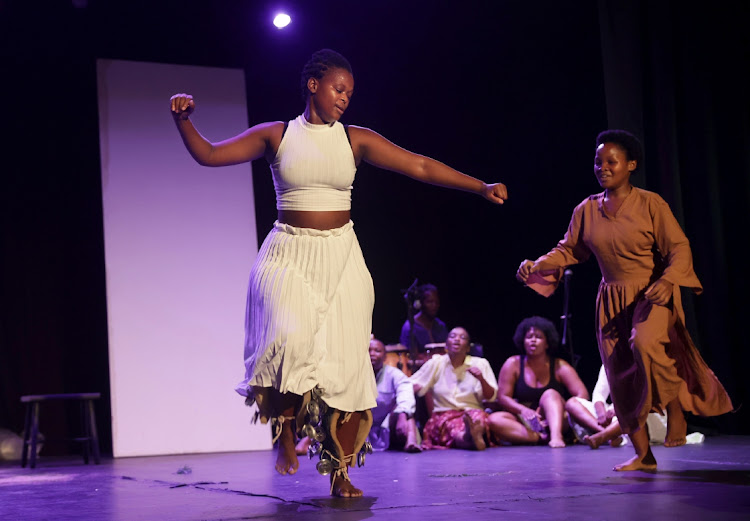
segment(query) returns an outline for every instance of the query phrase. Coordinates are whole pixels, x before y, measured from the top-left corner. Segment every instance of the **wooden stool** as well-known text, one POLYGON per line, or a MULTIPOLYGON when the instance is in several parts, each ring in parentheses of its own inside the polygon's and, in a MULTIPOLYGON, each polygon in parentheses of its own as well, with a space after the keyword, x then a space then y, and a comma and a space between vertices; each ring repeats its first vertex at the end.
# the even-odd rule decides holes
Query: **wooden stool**
POLYGON ((95 463, 100 464, 100 455, 93 400, 100 399, 100 393, 71 393, 65 394, 27 395, 21 397, 20 401, 26 404, 26 409, 24 435, 22 459, 22 467, 25 467, 30 453, 30 468, 35 468, 36 462, 39 427, 39 417, 40 403, 44 401, 59 400, 80 400, 82 419, 83 419, 84 433, 82 437, 74 438, 68 441, 79 441, 84 443, 83 457, 85 464, 89 464, 89 455, 92 455, 95 463))

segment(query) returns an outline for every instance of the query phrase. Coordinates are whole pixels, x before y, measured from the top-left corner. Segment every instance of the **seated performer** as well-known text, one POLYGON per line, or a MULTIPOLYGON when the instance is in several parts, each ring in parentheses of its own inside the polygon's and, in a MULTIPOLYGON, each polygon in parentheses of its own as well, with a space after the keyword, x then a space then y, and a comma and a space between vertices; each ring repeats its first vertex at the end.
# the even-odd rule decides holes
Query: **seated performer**
POLYGON ((171 112, 186 149, 203 166, 224 166, 265 158, 272 167, 278 218, 262 245, 251 270, 246 310, 245 378, 236 388, 249 405, 257 404, 261 423, 271 422, 279 442, 275 467, 280 474, 294 474, 300 465, 295 450, 294 425, 316 440, 312 448, 322 457, 316 466, 321 474, 330 475, 331 495, 356 498, 364 493, 350 482, 348 468, 361 462, 372 421, 371 409, 376 405, 377 387, 367 352, 370 337, 374 297, 373 284, 351 221, 351 193, 357 167, 363 161, 431 184, 475 193, 499 205, 508 197, 504 184, 487 184, 432 159, 402 149, 368 128, 342 125, 339 121, 349 106, 354 88, 352 69, 347 59, 329 48, 314 53, 303 69, 300 84, 305 105, 303 113, 289 122, 277 121, 258 124, 227 140, 213 144, 200 134, 189 117, 196 107, 191 95, 180 93, 171 97, 171 112))
MULTIPOLYGON (((569 414, 570 423, 578 438, 593 449, 607 443, 614 447, 618 447, 627 442, 627 437, 622 435, 622 430, 615 414, 613 405, 608 402, 610 389, 605 370, 602 365, 592 395, 591 401, 576 397, 570 398, 566 404, 566 410, 569 414)), ((666 447, 677 447, 686 444, 695 444, 703 442, 704 436, 697 432, 687 435, 684 439, 672 440, 667 437, 668 414, 651 412, 647 417, 646 424, 650 444, 662 444, 666 447)))
POLYGON ((643 159, 642 145, 635 136, 623 130, 608 130, 598 134, 595 146, 594 173, 603 192, 589 196, 575 208, 564 238, 548 253, 533 261, 525 258, 516 273, 517 279, 546 297, 553 293, 567 266, 586 261, 593 254, 597 259, 602 275, 597 298, 596 322, 599 351, 611 388, 611 395, 620 426, 633 443, 636 456, 614 467, 616 471, 653 470, 657 467, 644 426, 651 409, 667 410, 669 423, 666 436, 671 445, 685 443, 687 425, 682 410, 707 417, 732 411, 731 400, 721 384, 703 360, 686 329, 680 287, 685 286, 699 293, 702 287, 693 269, 690 244, 667 204, 658 194, 635 187, 629 180, 643 159))
MULTIPOLYGON (((379 340, 373 337, 370 341, 369 353, 378 389, 377 406, 372 409, 373 424, 367 439, 375 450, 397 449, 409 452, 422 452, 419 444, 417 427, 414 419, 415 401, 413 387, 408 378, 400 369, 384 363, 386 356, 386 349, 384 344, 379 340)), ((307 454, 312 441, 309 436, 304 436, 297 444, 295 448, 297 455, 307 454)))
POLYGON ((446 341, 445 354, 435 355, 422 366, 410 379, 414 386, 414 392, 420 396, 432 390, 434 404, 432 414, 424 427, 422 449, 441 449, 454 448, 484 450, 490 444, 494 444, 489 427, 488 415, 484 410, 482 402, 494 400, 497 392, 497 385, 491 366, 486 359, 469 355, 470 339, 468 332, 463 327, 457 327, 451 330, 446 341))
POLYGON ((380 340, 373 338, 370 342, 370 358, 375 375, 378 391, 377 406, 372 409, 373 419, 373 425, 368 438, 372 445, 374 450, 402 449, 408 452, 420 452, 417 430, 414 418, 415 402, 413 386, 404 373, 395 367, 384 364, 386 353, 385 346, 380 340))
POLYGON ((602 366, 590 400, 582 397, 571 397, 566 403, 565 408, 568 413, 571 426, 579 440, 595 449, 604 444, 608 443, 613 447, 620 447, 625 441, 622 435, 622 430, 616 417, 613 405, 608 403, 609 391, 609 385, 607 381, 604 366, 602 366))
POLYGON ((588 391, 573 367, 564 360, 553 356, 559 342, 559 335, 554 325, 546 318, 536 316, 525 319, 518 324, 513 339, 516 346, 523 354, 510 356, 499 371, 497 401, 502 411, 493 413, 490 418, 492 431, 499 440, 513 444, 526 444, 547 441, 551 448, 566 447, 563 434, 569 427, 565 417, 565 401, 562 395, 572 395, 588 399, 588 391))

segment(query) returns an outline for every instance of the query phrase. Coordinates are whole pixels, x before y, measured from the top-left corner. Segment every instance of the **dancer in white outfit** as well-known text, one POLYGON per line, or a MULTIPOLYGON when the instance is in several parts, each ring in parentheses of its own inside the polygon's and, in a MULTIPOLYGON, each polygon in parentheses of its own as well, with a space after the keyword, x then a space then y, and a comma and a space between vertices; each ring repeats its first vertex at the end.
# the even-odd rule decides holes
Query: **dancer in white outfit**
POLYGON ((203 166, 222 166, 266 158, 272 166, 277 200, 278 220, 264 242, 251 273, 248 297, 245 355, 246 377, 236 390, 259 404, 261 421, 274 423, 279 441, 276 468, 281 474, 294 474, 300 466, 294 448, 294 421, 299 430, 321 442, 318 471, 331 474, 331 494, 344 497, 362 496, 362 492, 349 481, 348 467, 363 460, 361 451, 373 420, 370 409, 376 405, 376 387, 368 353, 374 297, 371 278, 364 262, 350 218, 351 190, 357 165, 363 160, 427 183, 476 193, 499 205, 508 197, 504 184, 487 184, 432 159, 404 150, 367 128, 342 125, 339 121, 350 102, 355 82, 347 59, 334 51, 326 49, 314 53, 302 71, 301 84, 305 101, 304 114, 289 122, 261 123, 228 140, 212 144, 196 130, 189 118, 196 105, 191 95, 182 93, 171 97, 171 112, 188 151, 203 166))

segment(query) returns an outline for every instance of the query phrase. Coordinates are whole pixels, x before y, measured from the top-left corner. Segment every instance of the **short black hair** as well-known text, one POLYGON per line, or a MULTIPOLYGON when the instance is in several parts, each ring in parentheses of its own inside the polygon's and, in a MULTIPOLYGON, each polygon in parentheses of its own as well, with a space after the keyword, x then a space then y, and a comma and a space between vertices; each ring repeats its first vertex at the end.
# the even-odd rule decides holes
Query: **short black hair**
POLYGON ((301 86, 303 99, 307 99, 308 92, 307 85, 308 80, 312 77, 321 80, 330 69, 341 68, 353 75, 352 68, 348 60, 342 54, 330 49, 322 49, 313 53, 311 57, 302 69, 301 78, 301 86))
POLYGON ((417 297, 420 301, 424 299, 429 292, 433 292, 439 295, 438 288, 432 284, 426 283, 418 286, 417 291, 417 297))
POLYGON ((468 328, 466 328, 462 326, 455 326, 449 330, 448 334, 455 329, 463 329, 466 333, 468 342, 471 349, 471 335, 467 329, 468 328))
POLYGON ((542 331, 545 335, 548 346, 548 352, 554 352, 557 348, 559 344, 559 335, 557 329, 551 321, 543 317, 537 316, 534 316, 523 319, 518 325, 515 331, 513 338, 514 343, 519 350, 523 353, 525 352, 524 345, 524 339, 528 331, 532 328, 542 331))
POLYGON ((600 132, 595 140, 597 149, 601 144, 608 143, 613 143, 619 146, 625 150, 628 161, 633 160, 637 161, 635 170, 632 172, 637 172, 642 164, 643 158, 643 148, 642 144, 638 138, 628 131, 616 129, 611 129, 600 132))

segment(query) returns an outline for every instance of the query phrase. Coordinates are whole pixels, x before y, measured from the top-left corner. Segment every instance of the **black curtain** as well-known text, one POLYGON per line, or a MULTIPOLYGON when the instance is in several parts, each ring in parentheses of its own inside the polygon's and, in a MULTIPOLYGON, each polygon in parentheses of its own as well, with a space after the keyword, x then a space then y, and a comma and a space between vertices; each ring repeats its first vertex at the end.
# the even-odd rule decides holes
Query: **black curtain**
MULTIPOLYGON (((18 398, 26 394, 101 392, 103 397, 96 405, 98 429, 104 453, 111 451, 108 351, 96 83, 95 50, 89 29, 92 13, 60 2, 44 7, 24 2, 0 3, 0 96, 4 100, 2 130, 3 158, 0 162, 0 427, 21 433, 24 409, 18 398)), ((76 407, 59 401, 43 405, 40 430, 50 440, 81 435, 81 419, 76 407)), ((46 445, 45 454, 65 453, 74 446, 58 443, 46 445)))
MULTIPOLYGON (((599 5, 606 102, 609 128, 627 128, 643 138, 646 153, 644 174, 636 181, 643 187, 660 193, 667 201, 691 240, 695 267, 704 287, 704 293, 697 297, 686 296, 687 322, 704 357, 725 385, 738 408, 748 399, 749 391, 745 369, 750 361, 743 324, 748 315, 747 297, 749 288, 744 263, 748 231, 747 207, 750 200, 750 106, 747 88, 749 54, 747 23, 750 13, 748 2, 689 3, 669 1, 600 0, 599 5)), ((748 432, 747 407, 737 413, 724 416, 717 421, 720 430, 748 432)))

